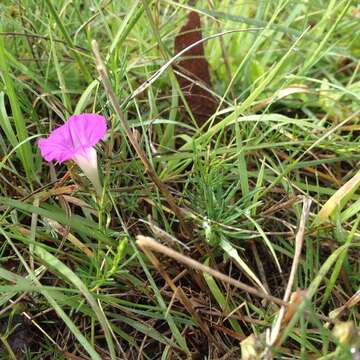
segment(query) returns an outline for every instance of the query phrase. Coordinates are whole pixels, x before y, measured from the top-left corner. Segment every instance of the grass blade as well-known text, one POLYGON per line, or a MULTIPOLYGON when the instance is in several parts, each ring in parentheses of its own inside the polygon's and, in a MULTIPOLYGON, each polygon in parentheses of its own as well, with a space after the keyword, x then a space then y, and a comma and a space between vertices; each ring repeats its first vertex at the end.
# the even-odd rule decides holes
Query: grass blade
MULTIPOLYGON (((26 141, 28 134, 26 127, 26 123, 22 113, 20 103, 15 90, 14 84, 10 75, 10 71, 5 54, 5 45, 3 37, 0 35, 0 68, 6 89, 6 93, 9 99, 15 125, 17 138, 17 142, 24 142, 23 146, 16 150, 21 161, 27 177, 30 179, 34 179, 34 167, 32 150, 30 146, 26 141)), ((11 126, 7 123, 5 114, 2 112, 3 121, 6 128, 8 136, 10 136, 10 143, 14 143, 13 131, 10 130, 11 126)))

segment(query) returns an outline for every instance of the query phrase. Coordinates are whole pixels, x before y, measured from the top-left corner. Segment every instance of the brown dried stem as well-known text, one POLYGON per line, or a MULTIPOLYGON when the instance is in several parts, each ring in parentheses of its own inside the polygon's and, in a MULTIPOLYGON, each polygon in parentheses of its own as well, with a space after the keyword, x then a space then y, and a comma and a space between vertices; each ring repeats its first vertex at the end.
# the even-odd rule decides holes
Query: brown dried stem
MULTIPOLYGON (((287 285, 283 299, 286 303, 289 301, 296 273, 300 260, 301 253, 304 239, 305 230, 305 226, 309 215, 311 203, 311 199, 307 198, 303 198, 303 207, 299 227, 295 240, 295 250, 294 257, 287 285)), ((284 318, 286 309, 283 305, 279 311, 279 315, 276 321, 276 323, 271 334, 270 341, 271 345, 275 344, 277 340, 281 329, 282 321, 284 318)))
POLYGON ((263 298, 269 301, 282 306, 286 306, 289 304, 287 302, 266 293, 243 283, 207 266, 206 266, 195 260, 157 242, 157 241, 150 237, 139 235, 135 238, 137 239, 137 244, 145 253, 148 248, 154 250, 174 259, 179 262, 184 264, 195 270, 207 273, 212 276, 222 281, 238 288, 258 297, 263 298))

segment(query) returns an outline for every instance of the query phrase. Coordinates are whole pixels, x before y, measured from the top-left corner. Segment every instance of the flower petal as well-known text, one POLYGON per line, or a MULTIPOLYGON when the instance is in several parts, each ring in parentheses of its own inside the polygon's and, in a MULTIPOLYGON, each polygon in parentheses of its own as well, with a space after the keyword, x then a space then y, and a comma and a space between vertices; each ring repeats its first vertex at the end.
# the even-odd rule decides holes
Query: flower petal
POLYGON ((86 148, 94 146, 98 142, 104 138, 107 128, 106 124, 106 120, 103 116, 95 114, 88 114, 84 113, 79 115, 74 115, 70 117, 67 123, 69 127, 69 131, 72 139, 73 145, 76 148, 86 148))
POLYGON ((83 172, 89 179, 92 183, 99 197, 101 197, 102 193, 102 186, 99 177, 98 169, 97 164, 97 155, 96 151, 93 147, 89 147, 81 153, 74 155, 73 159, 82 170, 83 172))
POLYGON ((42 156, 48 161, 56 160, 62 162, 71 159, 78 154, 85 154, 88 148, 92 147, 100 140, 104 138, 107 129, 106 120, 103 116, 95 114, 82 114, 71 116, 65 124, 54 130, 52 132, 47 139, 40 139, 38 143, 42 156))
POLYGON ((49 162, 55 160, 59 161, 61 163, 72 158, 73 158, 75 152, 72 147, 68 147, 64 144, 54 141, 50 137, 46 139, 39 139, 38 144, 41 153, 45 160, 49 162))

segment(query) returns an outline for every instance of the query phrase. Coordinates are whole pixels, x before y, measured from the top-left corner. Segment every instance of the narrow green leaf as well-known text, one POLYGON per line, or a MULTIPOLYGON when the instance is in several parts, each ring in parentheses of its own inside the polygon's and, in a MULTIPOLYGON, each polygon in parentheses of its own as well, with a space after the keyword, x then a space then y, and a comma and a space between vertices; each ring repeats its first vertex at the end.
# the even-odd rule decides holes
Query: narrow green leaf
POLYGON ((66 280, 70 282, 75 286, 76 286, 86 299, 96 315, 101 326, 104 332, 110 353, 112 359, 116 359, 116 356, 113 342, 112 337, 110 325, 108 321, 103 312, 90 292, 80 278, 68 267, 54 256, 41 247, 39 246, 34 246, 34 253, 46 264, 50 267, 54 269, 63 276, 66 280))
POLYGON ((255 274, 246 263, 239 255, 237 250, 234 248, 230 242, 222 238, 223 239, 220 239, 219 245, 229 257, 233 259, 239 266, 244 272, 246 276, 248 276, 253 282, 259 286, 261 290, 267 293, 267 291, 258 278, 255 274))
MULTIPOLYGON (((28 137, 28 133, 26 127, 26 123, 22 113, 19 100, 16 93, 13 81, 10 75, 10 70, 6 59, 5 52, 5 47, 4 38, 0 35, 0 69, 1 73, 9 100, 16 130, 16 134, 18 142, 25 142, 23 146, 18 148, 17 152, 25 171, 28 178, 33 179, 35 174, 34 173, 34 169, 33 156, 30 144, 25 141, 28 137)), ((12 135, 8 124, 7 123, 6 128, 11 139, 14 143, 15 140, 12 135)))
POLYGON ((77 215, 73 215, 69 217, 64 213, 62 209, 49 206, 46 208, 40 207, 36 207, 30 204, 25 203, 18 200, 11 199, 4 197, 0 197, 0 204, 6 205, 12 207, 19 209, 28 213, 36 213, 43 217, 51 219, 56 221, 63 225, 68 225, 79 232, 92 238, 108 242, 108 238, 102 233, 96 229, 98 224, 92 223, 88 220, 77 215))
MULTIPOLYGON (((232 310, 228 300, 225 298, 221 290, 212 276, 207 273, 204 272, 203 275, 208 286, 212 294, 218 303, 220 307, 225 313, 225 315, 228 315, 231 311, 232 310)), ((231 319, 229 319, 229 322, 234 330, 235 331, 242 335, 244 335, 244 334, 237 320, 231 319)), ((207 258, 204 263, 204 265, 209 266, 209 258, 207 258)))
POLYGON ((71 52, 79 66, 81 71, 83 74, 87 82, 90 83, 93 81, 92 77, 90 73, 86 67, 77 51, 71 38, 66 29, 52 3, 51 0, 45 0, 45 2, 49 8, 50 12, 59 28, 65 39, 65 40, 69 46, 71 52))
POLYGON ((92 92, 99 84, 98 80, 93 80, 95 81, 91 82, 82 94, 78 102, 74 111, 74 114, 78 114, 83 113, 89 102, 91 95, 92 92))

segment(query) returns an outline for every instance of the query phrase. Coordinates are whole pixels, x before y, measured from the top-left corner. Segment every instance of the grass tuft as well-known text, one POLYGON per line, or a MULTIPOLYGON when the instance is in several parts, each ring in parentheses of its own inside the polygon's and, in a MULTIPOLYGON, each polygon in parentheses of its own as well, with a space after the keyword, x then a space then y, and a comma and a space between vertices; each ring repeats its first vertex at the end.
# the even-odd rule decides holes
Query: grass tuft
POLYGON ((0 5, 0 271, 0 359, 345 359, 357 359, 360 353, 359 306, 360 262, 359 136, 360 126, 359 6, 355 0, 279 1, 179 1, 62 1, 4 0, 0 5), (104 189, 100 200, 82 173, 71 161, 64 164, 46 163, 40 156, 36 141, 64 122, 70 115, 85 112, 99 112, 107 118, 109 131, 104 141, 97 145, 98 161, 104 189), (193 82, 218 100, 218 109, 201 127, 186 101, 189 95, 177 82, 178 64, 183 53, 175 55, 174 40, 191 10, 200 13, 202 40, 211 75, 211 90, 197 80, 193 82))

